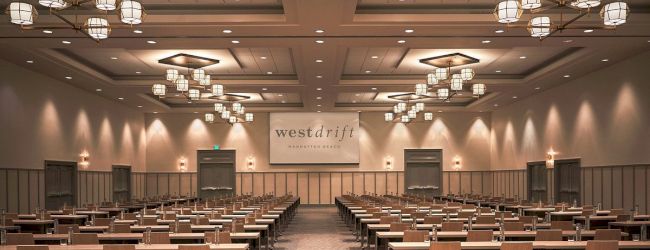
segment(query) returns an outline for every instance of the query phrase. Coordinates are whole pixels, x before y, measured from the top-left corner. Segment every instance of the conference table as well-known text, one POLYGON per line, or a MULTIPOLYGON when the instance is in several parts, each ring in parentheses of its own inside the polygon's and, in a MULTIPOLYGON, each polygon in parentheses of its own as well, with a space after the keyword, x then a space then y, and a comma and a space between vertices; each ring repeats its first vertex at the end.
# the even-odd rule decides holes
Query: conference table
MULTIPOLYGON (((404 232, 377 232, 375 239, 375 247, 377 250, 381 246, 387 245, 391 240, 401 241, 404 235, 404 232)), ((506 241, 534 240, 538 231, 505 231, 505 235, 506 241)), ((442 241, 465 241, 468 233, 467 231, 447 231, 445 232, 437 232, 437 238, 442 241)), ((582 230, 581 234, 586 240, 595 237, 596 231, 594 230, 582 230)), ((576 235, 576 230, 571 230, 569 231, 562 231, 562 235, 565 239, 576 235)), ((498 231, 493 231, 494 238, 499 236, 500 232, 498 231)), ((621 233, 621 236, 628 236, 628 233, 621 233)), ((433 233, 429 232, 429 236, 433 233)))
MULTIPOLYGON (((533 249, 585 249, 588 241, 533 241, 533 249)), ((429 250, 430 242, 390 242, 387 247, 392 250, 429 250)), ((492 249, 499 250, 502 242, 461 242, 461 249, 492 249)), ((619 241, 619 249, 650 249, 650 242, 646 241, 619 241)))
MULTIPOLYGON (((103 245, 49 245, 49 250, 103 250, 103 245)), ((179 248, 179 244, 152 244, 150 245, 138 244, 134 246, 136 250, 176 250, 179 248)), ((248 244, 236 243, 229 244, 209 245, 211 250, 245 250, 249 249, 248 244)), ((13 245, 11 246, 0 246, 0 250, 16 250, 17 246, 13 245)))
MULTIPOLYGON (((137 244, 142 241, 143 235, 142 233, 106 233, 102 234, 96 234, 100 243, 121 244, 137 244)), ((256 232, 240 232, 236 233, 229 233, 232 240, 238 243, 244 243, 253 246, 254 249, 260 249, 261 246, 260 241, 260 233, 256 232)), ((169 238, 172 243, 193 244, 204 242, 204 233, 170 233, 169 238)), ((58 243, 67 240, 68 236, 67 234, 33 234, 34 240, 37 244, 44 244, 58 243)), ((266 249, 270 249, 267 244, 266 249)))

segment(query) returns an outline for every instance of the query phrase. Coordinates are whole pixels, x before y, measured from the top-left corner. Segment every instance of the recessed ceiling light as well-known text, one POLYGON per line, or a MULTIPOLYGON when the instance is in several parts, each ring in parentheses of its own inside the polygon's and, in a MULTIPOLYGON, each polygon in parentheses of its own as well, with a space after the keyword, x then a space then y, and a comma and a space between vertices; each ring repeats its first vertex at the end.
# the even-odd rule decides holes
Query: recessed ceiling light
POLYGON ((356 93, 355 96, 358 97, 361 95, 358 93, 356 93))
POLYGON ((139 108, 140 108, 144 107, 141 105, 136 106, 139 108))
POLYGON ((500 29, 499 30, 495 30, 495 33, 504 33, 505 31, 500 29))
POLYGON ((118 60, 118 58, 116 57, 110 57, 111 60, 118 60))
POLYGON ((221 32, 228 34, 232 33, 232 30, 229 29, 225 29, 221 32))
POLYGON ((600 61, 604 62, 608 62, 610 60, 608 59, 603 59, 600 61))
POLYGON ((69 80, 72 79, 72 78, 73 77, 69 76, 64 77, 69 80))
POLYGON ((235 44, 239 44, 241 42, 237 40, 232 40, 231 43, 235 44))
POLYGON ((528 57, 524 56, 521 56, 518 58, 522 59, 526 59, 528 57))
POLYGON ((376 91, 377 89, 378 88, 375 87, 371 88, 371 90, 376 91))
POLYGON ((501 73, 503 71, 499 70, 494 71, 497 73, 501 73))
POLYGON ((321 107, 323 105, 319 104, 318 103, 317 107, 321 107))
POLYGON ((499 104, 495 104, 492 106, 497 107, 499 106, 499 104))
POLYGON ((266 74, 273 74, 273 72, 269 71, 270 72, 266 72, 266 74))
POLYGON ((262 91, 267 91, 269 89, 265 88, 262 88, 262 91))
POLYGON ((562 77, 567 78, 572 77, 569 75, 565 75, 562 77))
POLYGON ((96 92, 100 92, 103 90, 101 88, 97 88, 96 91, 96 92))
POLYGON ((54 32, 51 30, 44 30, 42 32, 47 34, 51 34, 54 32))
POLYGON ((64 44, 71 44, 71 42, 69 41, 64 40, 64 41, 61 42, 64 44))
POLYGON ((482 43, 484 44, 488 44, 492 42, 489 40, 483 40, 482 43))
POLYGON ((321 91, 323 89, 319 87, 320 88, 316 88, 317 91, 321 91))
POLYGON ((571 43, 574 41, 570 39, 562 41, 565 43, 571 43))
POLYGON ((195 111, 192 113, 196 114, 199 113, 195 111))
POLYGON ((286 103, 286 101, 284 100, 282 100, 281 103, 286 103))
POLYGON ((318 29, 314 31, 317 33, 324 33, 325 31, 321 29, 318 29))
POLYGON ((536 87, 535 90, 540 90, 542 88, 540 87, 536 87))
POLYGON ((152 113, 156 114, 159 112, 155 111, 152 113))
POLYGON ((325 42, 322 40, 316 40, 315 42, 319 44, 323 44, 325 42))
POLYGON ((279 97, 283 97, 283 94, 278 94, 279 97))
POLYGON ((407 33, 412 33, 415 31, 412 29, 405 29, 404 32, 407 33))
POLYGON ((32 60, 27 60, 26 63, 32 64, 35 62, 32 60))
POLYGON ((366 69, 365 73, 371 73, 373 71, 367 70, 366 69))
POLYGON ((155 44, 158 42, 151 40, 147 41, 148 44, 155 44))
POLYGON ((265 60, 268 58, 266 56, 262 56, 261 58, 260 56, 260 59, 265 60))
POLYGON ((141 72, 139 71, 134 72, 137 74, 141 74, 141 72))
POLYGON ((406 42, 405 40, 399 40, 396 42, 402 44, 406 42))
POLYGON ((180 96, 180 94, 176 94, 173 96, 178 97, 180 96))
POLYGON ((315 98, 319 100, 323 98, 319 96, 315 98))
POLYGON ((380 57, 377 56, 371 56, 372 59, 376 59, 380 57))
POLYGON ((124 98, 122 97, 118 97, 119 100, 124 100, 124 98))
POLYGON ((322 111, 319 110, 316 112, 320 113, 322 111))
POLYGON ((588 29, 584 30, 584 33, 591 33, 595 30, 591 29, 588 29))
POLYGON ((315 62, 317 63, 321 63, 324 61, 320 59, 316 59, 315 62))
POLYGON ((140 34, 144 33, 143 32, 142 30, 135 29, 137 30, 133 30, 133 33, 140 34))
POLYGON ((321 75, 317 75, 316 78, 320 78, 319 79, 324 77, 321 75))
POLYGON ((519 98, 516 96, 511 97, 514 99, 515 99, 519 98))
POLYGON ((188 104, 191 104, 193 102, 191 101, 187 101, 188 104))
POLYGON ((358 101, 354 100, 353 99, 352 103, 356 103, 358 101))
POLYGON ((438 110, 439 113, 444 112, 442 110, 438 110))
POLYGON ((458 96, 462 96, 464 94, 462 93, 457 93, 458 96))

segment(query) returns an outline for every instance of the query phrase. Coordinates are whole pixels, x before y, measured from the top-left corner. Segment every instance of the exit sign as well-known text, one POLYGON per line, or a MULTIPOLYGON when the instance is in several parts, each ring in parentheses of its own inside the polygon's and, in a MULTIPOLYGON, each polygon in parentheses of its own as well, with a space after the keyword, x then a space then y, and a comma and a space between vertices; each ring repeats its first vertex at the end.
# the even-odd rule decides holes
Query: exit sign
POLYGON ((213 148, 213 150, 220 150, 220 146, 218 145, 214 145, 213 148))

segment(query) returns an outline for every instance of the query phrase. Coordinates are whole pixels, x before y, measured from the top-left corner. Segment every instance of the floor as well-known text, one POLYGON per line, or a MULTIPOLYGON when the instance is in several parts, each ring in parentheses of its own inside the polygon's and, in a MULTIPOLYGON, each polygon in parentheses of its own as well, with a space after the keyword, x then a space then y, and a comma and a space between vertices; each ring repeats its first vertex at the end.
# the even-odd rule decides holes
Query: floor
POLYGON ((297 211, 296 215, 275 245, 276 249, 286 250, 301 249, 316 249, 320 250, 339 249, 360 249, 360 243, 355 241, 354 237, 349 229, 338 214, 335 206, 319 207, 300 206, 297 211))

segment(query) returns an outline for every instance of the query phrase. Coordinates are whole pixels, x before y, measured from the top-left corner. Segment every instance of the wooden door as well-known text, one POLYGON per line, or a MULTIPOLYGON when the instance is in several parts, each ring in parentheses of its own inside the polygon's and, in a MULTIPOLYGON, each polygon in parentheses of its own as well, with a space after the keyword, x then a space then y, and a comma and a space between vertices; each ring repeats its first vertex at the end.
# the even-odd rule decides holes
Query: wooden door
POLYGON ((581 202, 580 196, 581 188, 581 167, 579 159, 569 159, 567 160, 555 160, 554 172, 555 192, 555 198, 556 202, 566 202, 570 204, 575 200, 579 205, 581 202))
POLYGON ((546 163, 542 161, 543 162, 531 162, 527 163, 528 193, 528 200, 532 202, 537 202, 541 201, 543 202, 547 202, 548 193, 547 180, 547 171, 546 163))
POLYGON ((119 166, 115 165, 112 170, 113 201, 118 202, 126 202, 130 201, 131 193, 131 166, 119 166))
POLYGON ((200 150, 197 152, 198 174, 198 185, 197 185, 199 197, 203 199, 210 199, 233 195, 236 193, 236 181, 235 177, 236 165, 236 150, 200 150))
POLYGON ((77 162, 47 161, 45 161, 45 207, 49 210, 54 210, 62 208, 64 206, 76 206, 76 194, 77 172, 77 162))

